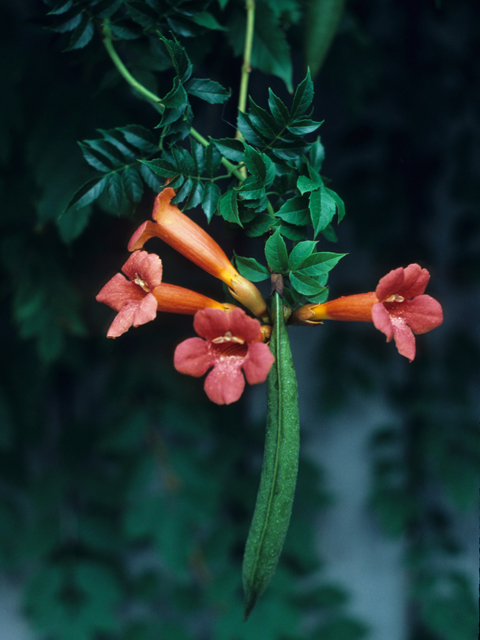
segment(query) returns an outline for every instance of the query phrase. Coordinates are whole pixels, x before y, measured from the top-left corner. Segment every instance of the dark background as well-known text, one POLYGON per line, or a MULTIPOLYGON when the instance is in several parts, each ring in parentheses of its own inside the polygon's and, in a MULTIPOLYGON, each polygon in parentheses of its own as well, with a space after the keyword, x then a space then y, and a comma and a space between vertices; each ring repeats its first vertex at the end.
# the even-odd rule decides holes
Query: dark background
MULTIPOLYGON (((165 316, 112 342, 104 337, 113 312, 93 301, 95 294, 127 258, 125 245, 138 223, 150 215, 153 192, 146 193, 136 212, 118 218, 98 206, 79 237, 57 216, 88 172, 75 141, 96 137, 96 130, 134 123, 155 127, 159 117, 117 80, 101 47, 64 53, 55 37, 37 23, 47 10, 41 2, 9 0, 0 8, 0 220, 1 294, 0 453, 0 561, 6 593, 16 593, 19 615, 26 615, 33 636, 64 640, 224 640, 353 640, 357 638, 400 640, 474 640, 477 627, 474 575, 478 473, 479 303, 479 55, 480 5, 472 1, 348 1, 335 41, 316 80, 315 119, 326 120, 319 131, 326 149, 325 172, 348 210, 335 250, 348 253, 330 277, 331 297, 372 290, 387 271, 416 261, 432 273, 428 291, 443 304, 445 320, 441 328, 417 339, 417 358, 411 365, 369 325, 341 323, 290 331, 298 372, 305 444, 291 529, 278 572, 248 624, 241 623, 241 561, 259 476, 263 437, 264 389, 254 389, 235 407, 211 407, 199 382, 174 372, 171 361, 175 344, 191 334, 191 318, 165 316)), ((219 297, 219 285, 164 247, 161 254, 180 284, 219 297)), ((235 107, 200 107, 194 126, 207 135, 229 135, 235 107)), ((227 86, 238 87, 240 61, 215 52, 205 57, 203 71, 227 86)), ((265 102, 267 84, 288 101, 282 81, 252 71, 250 89, 257 102, 265 102)), ((232 245, 240 255, 262 255, 259 242, 223 236, 221 223, 212 230, 228 253, 232 245)), ((290 31, 295 84, 305 75, 302 22, 290 31)), ((191 214, 203 224, 202 213, 191 214)))

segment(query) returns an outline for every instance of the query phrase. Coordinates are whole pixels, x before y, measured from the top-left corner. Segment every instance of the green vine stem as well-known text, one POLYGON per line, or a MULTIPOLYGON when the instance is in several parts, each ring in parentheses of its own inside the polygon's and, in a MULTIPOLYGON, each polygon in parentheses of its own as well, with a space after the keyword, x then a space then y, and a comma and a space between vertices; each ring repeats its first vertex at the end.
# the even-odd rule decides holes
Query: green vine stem
MULTIPOLYGON (((150 91, 134 78, 118 55, 113 44, 111 31, 107 23, 103 23, 103 43, 112 61, 119 72, 126 81, 144 98, 151 103, 162 113, 165 108, 160 99, 157 95, 150 91)), ((221 163, 225 166, 230 175, 234 175, 241 182, 245 181, 246 176, 243 171, 228 160, 222 156, 221 163)), ((203 146, 207 147, 210 142, 192 127, 189 134, 203 146)), ((243 90, 245 95, 243 109, 245 109, 246 101, 246 93, 248 85, 248 74, 247 72, 245 82, 242 81, 243 90)), ((269 201, 266 208, 270 216, 274 217, 274 209, 269 201)), ((251 25, 251 39, 253 40, 253 24, 254 16, 250 17, 251 25)), ((254 4, 253 0, 247 0, 248 3, 252 5, 254 10, 254 4)), ((247 34, 248 32, 248 20, 247 22, 247 34)), ((250 53, 251 51, 251 42, 250 44, 250 53)))
MULTIPOLYGON (((247 21, 246 26, 244 53, 244 58, 242 67, 240 87, 240 91, 238 107, 239 111, 245 112, 247 101, 249 76, 251 71, 251 58, 254 34, 255 12, 255 0, 246 0, 247 21)), ((236 136, 239 140, 243 137, 240 131, 237 129, 236 136)))
MULTIPOLYGON (((128 70, 118 55, 113 44, 111 31, 108 24, 104 23, 103 28, 103 32, 104 36, 103 41, 105 47, 112 61, 119 72, 126 81, 144 98, 150 102, 162 113, 165 107, 158 96, 149 90, 136 80, 128 70)), ((229 173, 234 175, 238 180, 242 181, 246 178, 237 167, 225 158, 222 157, 221 163, 228 169, 229 173)), ((204 147, 208 147, 209 141, 193 128, 190 128, 190 135, 204 147)))

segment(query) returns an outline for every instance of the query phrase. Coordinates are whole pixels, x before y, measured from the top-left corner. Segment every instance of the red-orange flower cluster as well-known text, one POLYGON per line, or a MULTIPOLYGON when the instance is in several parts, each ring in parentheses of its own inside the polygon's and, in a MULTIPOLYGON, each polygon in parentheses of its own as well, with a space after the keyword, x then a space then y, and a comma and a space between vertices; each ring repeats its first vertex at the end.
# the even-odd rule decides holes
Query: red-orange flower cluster
POLYGON ((198 333, 208 339, 194 338, 179 345, 175 358, 175 366, 180 372, 201 375, 213 366, 213 370, 206 379, 205 388, 210 399, 219 404, 227 404, 238 399, 243 391, 244 381, 240 368, 244 370, 247 380, 251 385, 264 381, 273 361, 273 357, 267 345, 261 343, 269 334, 256 319, 248 317, 245 312, 231 304, 218 302, 191 290, 162 282, 163 268, 159 256, 140 250, 149 238, 157 236, 206 271, 226 283, 234 297, 256 315, 268 322, 268 310, 264 298, 253 284, 238 273, 220 247, 207 233, 170 203, 175 193, 169 186, 157 196, 153 211, 154 222, 148 221, 142 224, 133 235, 128 246, 132 254, 122 268, 124 274, 116 274, 102 289, 95 299, 117 310, 117 314, 107 333, 108 337, 116 338, 124 333, 132 326, 138 326, 154 319, 158 311, 195 315, 194 325, 198 333), (214 320, 216 334, 210 341, 201 328, 206 322, 205 318, 214 320), (192 369, 192 363, 203 348, 203 366, 192 369), (200 347, 197 341, 207 346, 200 347))

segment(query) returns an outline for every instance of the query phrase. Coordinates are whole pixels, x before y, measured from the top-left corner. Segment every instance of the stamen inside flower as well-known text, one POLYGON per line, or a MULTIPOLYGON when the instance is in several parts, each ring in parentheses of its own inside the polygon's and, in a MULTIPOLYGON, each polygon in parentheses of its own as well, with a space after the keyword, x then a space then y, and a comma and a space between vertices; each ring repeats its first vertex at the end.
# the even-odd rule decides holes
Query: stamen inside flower
POLYGON ((150 290, 147 285, 145 281, 136 273, 135 274, 135 278, 133 282, 141 287, 145 292, 150 293, 150 290))
POLYGON ((404 297, 400 295, 396 294, 393 294, 384 300, 384 302, 395 302, 400 303, 404 301, 404 297))
POLYGON ((212 342, 216 344, 221 344, 227 342, 235 342, 241 345, 245 342, 243 339, 232 335, 230 331, 227 331, 224 336, 219 337, 212 339, 212 342))

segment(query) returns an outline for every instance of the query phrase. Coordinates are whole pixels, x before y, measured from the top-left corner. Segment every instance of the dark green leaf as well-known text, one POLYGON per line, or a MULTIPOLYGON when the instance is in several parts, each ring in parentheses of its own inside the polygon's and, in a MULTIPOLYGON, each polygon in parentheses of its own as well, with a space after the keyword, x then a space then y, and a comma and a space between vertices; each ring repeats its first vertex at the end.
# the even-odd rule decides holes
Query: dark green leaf
POLYGON ((220 166, 221 162, 221 154, 218 150, 213 141, 210 141, 209 145, 205 149, 205 171, 208 176, 213 178, 218 170, 220 166))
POLYGON ((271 113, 277 125, 282 128, 287 126, 290 122, 290 113, 288 109, 280 99, 275 95, 271 89, 269 89, 269 95, 268 102, 271 113))
POLYGON ((256 4, 255 27, 255 31, 252 54, 252 66, 259 69, 265 73, 270 73, 279 77, 284 81, 289 91, 293 91, 292 82, 292 67, 289 48, 284 34, 275 15, 267 4, 261 3, 256 4))
POLYGON ((84 158, 92 167, 98 171, 105 173, 109 172, 116 167, 121 166, 116 160, 114 164, 110 158, 103 155, 94 150, 83 143, 79 143, 84 158))
POLYGON ((293 124, 287 127, 288 131, 297 136, 303 136, 307 135, 311 133, 320 127, 322 123, 313 121, 309 119, 302 119, 296 120, 293 124))
POLYGON ((123 40, 132 40, 139 39, 142 35, 142 30, 136 25, 130 23, 125 21, 116 21, 110 25, 111 30, 114 37, 123 40))
POLYGON ((233 190, 229 190, 220 198, 219 205, 219 210, 220 214, 226 221, 238 224, 238 225, 243 226, 240 220, 239 215, 237 201, 237 193, 233 190))
POLYGON ((329 272, 337 264, 340 259, 347 254, 342 254, 327 252, 323 252, 321 253, 315 253, 305 258, 297 268, 300 271, 304 274, 309 276, 316 277, 329 272))
POLYGON ((321 180, 313 180, 303 175, 298 177, 297 183, 297 187, 303 196, 304 193, 318 190, 323 184, 321 180))
POLYGON ((309 205, 313 227, 314 227, 314 237, 316 237, 320 231, 325 230, 331 222, 336 212, 336 205, 334 200, 324 186, 320 190, 314 191, 310 194, 309 205))
POLYGON ((265 247, 265 253, 268 264, 275 273, 288 273, 288 254, 285 242, 280 233, 280 229, 277 229, 273 235, 267 240, 265 247))
POLYGON ((293 225, 283 220, 279 228, 282 235, 287 238, 293 241, 299 241, 304 240, 307 234, 307 226, 301 226, 293 225))
POLYGON ((87 225, 92 211, 91 206, 87 205, 88 206, 77 209, 72 208, 68 210, 56 220, 56 224, 59 230, 60 236, 65 243, 69 243, 76 239, 83 232, 87 225))
POLYGON ((308 70, 305 78, 297 87, 294 97, 291 110, 291 115, 292 119, 295 119, 302 115, 310 106, 313 100, 314 92, 313 83, 310 76, 310 71, 308 70))
POLYGON ((338 218, 338 222, 339 222, 344 218, 345 214, 345 206, 343 201, 338 194, 334 191, 326 187, 325 188, 327 192, 333 199, 335 203, 337 208, 338 218))
POLYGON ((242 257, 235 254, 235 263, 240 274, 252 282, 259 282, 269 278, 270 276, 270 272, 268 268, 257 261, 254 258, 242 257))
POLYGON ((113 129, 107 130, 99 129, 99 131, 105 139, 109 142, 121 152, 127 160, 136 160, 137 156, 135 149, 131 147, 122 134, 119 130, 113 129))
POLYGON ((237 127, 240 132, 246 141, 252 145, 259 147, 264 147, 265 145, 263 141, 252 124, 248 115, 240 111, 239 110, 237 120, 237 127))
POLYGON ((301 196, 296 196, 291 198, 284 203, 278 212, 276 212, 276 216, 291 224, 298 225, 305 225, 309 223, 309 212, 307 199, 301 196))
POLYGON ((123 134, 125 138, 130 144, 147 153, 153 153, 158 150, 158 145, 152 132, 142 126, 133 124, 134 125, 128 125, 119 129, 123 134))
POLYGON ((188 102, 188 97, 184 87, 177 77, 174 77, 173 87, 169 93, 164 97, 163 97, 161 101, 164 106, 172 110, 178 110, 182 108, 182 106, 184 111, 188 102))
POLYGON ((212 104, 224 103, 230 96, 230 92, 224 88, 218 83, 209 79, 192 78, 185 84, 185 88, 188 93, 212 104))
POLYGON ((311 68, 313 76, 316 77, 326 56, 336 32, 342 13, 345 0, 323 0, 321 1, 312 2, 307 5, 305 38, 304 45, 306 64, 311 68))
POLYGON ((125 196, 122 179, 118 173, 113 173, 107 177, 107 182, 106 191, 108 198, 109 204, 112 210, 121 210, 125 196))
POLYGON ((320 171, 325 157, 325 151, 320 139, 320 137, 318 137, 311 147, 310 152, 310 161, 312 166, 318 172, 320 171))
POLYGON ((140 173, 146 184, 157 193, 163 188, 164 181, 159 179, 150 169, 146 164, 140 163, 140 173))
POLYGON ((185 82, 190 78, 192 70, 192 65, 188 56, 184 48, 179 43, 174 40, 169 40, 162 36, 160 36, 161 41, 163 42, 169 54, 178 77, 181 82, 185 82))
POLYGON ((293 271, 293 270, 297 269, 304 260, 313 253, 317 244, 317 241, 304 241, 300 242, 294 247, 289 256, 289 269, 293 271))
POLYGON ((82 11, 81 7, 74 7, 62 15, 61 19, 57 20, 48 28, 56 32, 64 33, 70 31, 72 31, 78 27, 82 20, 83 11, 82 11))
POLYGON ((107 185, 108 176, 104 176, 102 179, 95 178, 90 180, 81 187, 74 195, 66 207, 65 211, 76 211, 91 204, 93 202, 101 195, 107 185))
POLYGON ((69 42, 68 46, 66 47, 66 51, 74 50, 83 48, 90 42, 93 37, 94 33, 94 28, 92 23, 88 17, 84 14, 81 23, 77 26, 72 35, 69 42))
POLYGON ((266 165, 262 154, 255 149, 249 145, 245 145, 245 164, 250 174, 256 178, 260 182, 264 183, 266 178, 266 165))
POLYGON ((59 15, 64 13, 69 10, 72 6, 73 4, 73 0, 59 0, 55 5, 53 9, 52 9, 46 14, 49 15, 59 15))
POLYGON ((325 229, 321 231, 322 235, 330 242, 332 242, 336 243, 338 240, 337 236, 334 229, 333 228, 332 223, 325 228, 325 229))
POLYGON ((304 274, 298 271, 290 273, 289 277, 292 286, 301 294, 306 296, 310 296, 317 295, 323 291, 326 288, 315 279, 304 274))
POLYGON ((247 236, 252 237, 257 237, 261 236, 266 233, 269 229, 273 227, 274 223, 274 219, 267 214, 260 214, 255 217, 252 223, 244 224, 245 232, 247 236))
POLYGON ((265 188, 263 183, 257 181, 255 177, 251 176, 247 177, 236 190, 241 194, 242 198, 246 200, 250 200, 259 199, 265 196, 265 188))
POLYGON ((214 182, 208 181, 204 184, 202 207, 207 217, 209 222, 215 213, 217 209, 219 200, 221 196, 221 192, 218 186, 214 182))
POLYGON ((85 145, 90 149, 98 153, 96 156, 99 160, 102 160, 101 156, 104 156, 110 163, 112 167, 119 168, 125 165, 127 161, 123 154, 113 145, 109 142, 103 139, 98 139, 94 140, 86 140, 81 143, 82 151, 85 145))
POLYGON ((125 192, 129 200, 133 203, 137 203, 141 200, 143 193, 143 182, 136 168, 130 167, 122 171, 122 179, 125 192))
POLYGON ((178 175, 179 173, 178 169, 171 163, 167 161, 160 159, 150 161, 142 160, 141 163, 148 166, 153 172, 165 178, 172 178, 178 175))
POLYGON ((210 12, 203 11, 192 16, 192 20, 197 24, 208 29, 213 30, 221 30, 225 31, 227 29, 218 23, 214 16, 210 12))
POLYGON ((243 162, 245 149, 243 143, 239 140, 227 138, 221 139, 212 139, 211 141, 223 156, 228 159, 235 162, 243 162))
POLYGON ((250 121, 257 131, 263 136, 268 139, 274 139, 279 135, 283 128, 283 126, 278 126, 271 114, 262 108, 256 105, 251 97, 249 103, 250 107, 249 114, 250 121))

